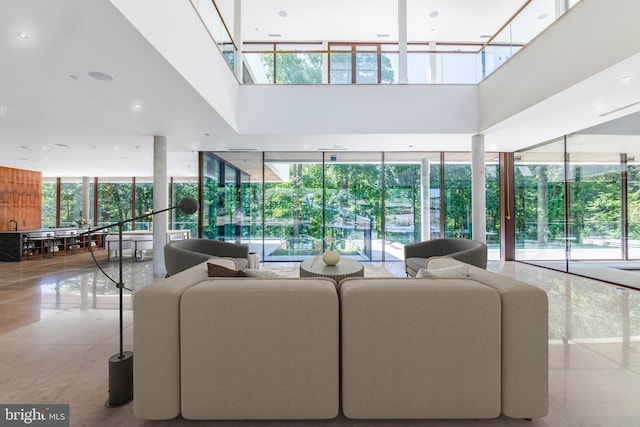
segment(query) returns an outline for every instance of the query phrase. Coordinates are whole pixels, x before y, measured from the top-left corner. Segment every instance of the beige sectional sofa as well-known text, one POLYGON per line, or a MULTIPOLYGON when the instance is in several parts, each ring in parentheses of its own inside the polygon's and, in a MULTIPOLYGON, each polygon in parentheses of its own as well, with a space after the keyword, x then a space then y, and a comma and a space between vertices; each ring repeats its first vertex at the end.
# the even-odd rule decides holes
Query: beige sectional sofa
MULTIPOLYGON (((345 416, 356 419, 457 418, 493 418, 501 414, 517 418, 537 418, 547 414, 547 294, 539 289, 472 266, 468 277, 455 279, 356 278, 344 279, 338 288, 329 278, 271 279, 241 278, 208 278, 206 262, 171 276, 134 294, 134 414, 141 419, 171 419, 181 414, 186 419, 327 419, 336 417, 341 407, 345 416)), ((431 259, 428 268, 444 267, 460 262, 450 259, 431 259)))

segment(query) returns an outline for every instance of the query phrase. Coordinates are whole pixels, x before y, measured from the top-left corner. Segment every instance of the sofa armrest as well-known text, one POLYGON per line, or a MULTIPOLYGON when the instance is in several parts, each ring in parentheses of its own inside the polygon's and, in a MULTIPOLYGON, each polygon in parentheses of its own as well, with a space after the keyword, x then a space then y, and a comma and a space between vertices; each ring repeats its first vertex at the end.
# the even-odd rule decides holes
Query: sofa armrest
MULTIPOLYGON (((505 276, 471 266, 469 266, 469 277, 478 282, 497 291, 501 298, 502 310, 502 411, 504 415, 514 418, 537 418, 545 416, 548 411, 548 303, 546 291, 536 287, 505 276)), ((432 258, 427 261, 428 268, 440 268, 460 264, 459 261, 449 258, 432 258)))
POLYGON ((144 288, 133 295, 133 308, 134 374, 134 413, 136 417, 149 420, 172 419, 180 414, 181 399, 180 394, 180 301, 184 292, 208 276, 206 262, 176 274, 144 288))

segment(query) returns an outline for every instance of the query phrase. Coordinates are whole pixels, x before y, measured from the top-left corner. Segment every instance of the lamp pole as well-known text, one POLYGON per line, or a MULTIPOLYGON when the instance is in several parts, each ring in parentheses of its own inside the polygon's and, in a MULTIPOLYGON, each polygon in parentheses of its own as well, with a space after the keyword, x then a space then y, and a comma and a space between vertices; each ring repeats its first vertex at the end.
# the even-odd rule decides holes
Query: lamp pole
POLYGON ((199 206, 198 202, 192 198, 184 198, 176 205, 171 207, 107 225, 96 229, 89 229, 86 233, 90 239, 91 233, 118 226, 118 260, 119 264, 118 269, 119 276, 117 282, 107 275, 97 262, 91 248, 91 243, 89 242, 90 251, 95 262, 98 267, 107 278, 116 284, 116 286, 119 290, 119 353, 112 355, 109 359, 109 397, 105 404, 106 407, 111 408, 122 406, 130 402, 133 398, 133 351, 124 351, 123 336, 123 289, 129 290, 124 286, 123 275, 123 226, 128 223, 178 208, 185 214, 193 214, 198 210, 199 206))

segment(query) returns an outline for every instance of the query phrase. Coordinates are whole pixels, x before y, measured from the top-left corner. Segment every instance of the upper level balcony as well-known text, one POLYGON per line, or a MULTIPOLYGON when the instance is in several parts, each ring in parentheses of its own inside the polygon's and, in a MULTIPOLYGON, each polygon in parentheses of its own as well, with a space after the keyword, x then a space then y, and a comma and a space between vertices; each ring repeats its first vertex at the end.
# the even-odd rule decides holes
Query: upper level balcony
MULTIPOLYGON (((408 0, 390 2, 397 12, 397 41, 390 40, 391 34, 378 33, 375 40, 361 37, 353 41, 337 39, 327 40, 289 39, 281 33, 268 33, 269 42, 259 37, 255 41, 238 29, 246 29, 240 9, 229 5, 223 0, 191 0, 194 9, 240 83, 253 84, 477 84, 502 65, 580 0, 528 0, 499 28, 492 34, 480 35, 481 40, 465 41, 461 39, 448 41, 437 40, 421 41, 408 39, 414 34, 421 34, 409 28, 415 24, 412 15, 417 5, 408 0), (239 60, 243 67, 235 67, 239 60)), ((368 9, 363 9, 353 21, 356 27, 368 18, 368 9)), ((432 11, 429 16, 437 19, 439 12, 432 11)), ((287 17, 287 11, 279 11, 283 19, 287 17)), ((460 37, 465 37, 465 32, 459 31, 460 37)))

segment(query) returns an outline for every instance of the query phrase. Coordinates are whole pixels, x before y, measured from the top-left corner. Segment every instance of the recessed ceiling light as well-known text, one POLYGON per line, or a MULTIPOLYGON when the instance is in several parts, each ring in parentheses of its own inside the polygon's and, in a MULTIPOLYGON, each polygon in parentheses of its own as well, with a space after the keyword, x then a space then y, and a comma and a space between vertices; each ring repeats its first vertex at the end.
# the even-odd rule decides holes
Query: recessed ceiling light
POLYGON ((268 36, 271 37, 281 37, 281 34, 277 33, 269 33, 268 36))
POLYGON ((486 38, 488 39, 493 37, 492 35, 484 34, 479 36, 481 37, 479 38, 486 38))
POLYGON ((537 19, 542 20, 546 19, 549 15, 548 13, 543 13, 539 15, 538 15, 537 19))
POLYGON ((630 81, 632 77, 630 75, 626 75, 622 77, 621 76, 621 80, 626 81, 630 81))
POLYGON ((72 79, 77 80, 78 78, 76 75, 70 74, 68 77, 72 79))
POLYGON ((204 133, 204 136, 209 137, 211 136, 211 133, 204 133))
POLYGON ((27 39, 31 38, 26 34, 21 32, 16 32, 16 36, 17 36, 22 39, 27 39))
POLYGON ((20 146, 19 147, 26 150, 32 150, 33 148, 32 146, 22 145, 20 146))
POLYGON ((377 37, 380 38, 386 38, 390 37, 390 34, 377 34, 377 37))
POLYGON ((98 80, 105 81, 112 81, 113 77, 105 73, 97 71, 89 71, 88 74, 91 77, 98 80))
POLYGON ((278 12, 278 15, 281 17, 287 17, 288 15, 288 13, 286 11, 282 10, 278 12))
POLYGON ((437 11, 432 11, 431 13, 430 11, 429 17, 431 18, 435 18, 439 16, 439 12, 437 11))
POLYGON ((0 105, 0 113, 4 113, 8 112, 8 107, 4 105, 0 105))
POLYGON ((63 143, 52 143, 50 144, 57 147, 66 148, 70 148, 71 146, 71 145, 63 143))
POLYGON ((143 108, 141 104, 134 104, 134 109, 137 110, 141 110, 143 108))

